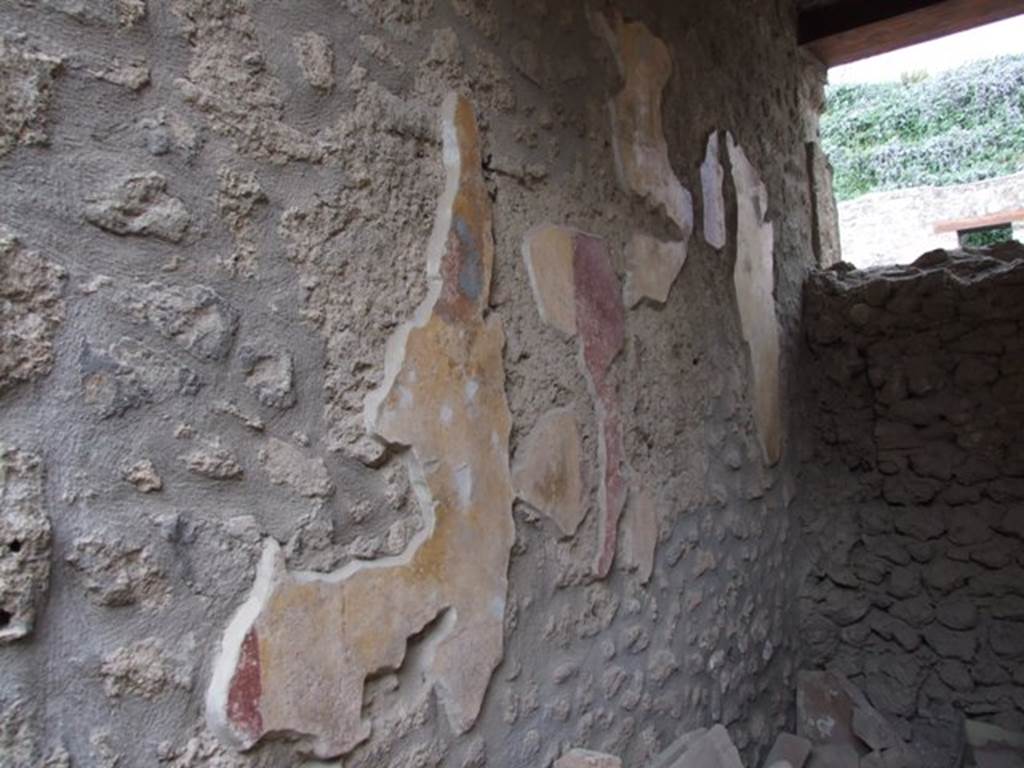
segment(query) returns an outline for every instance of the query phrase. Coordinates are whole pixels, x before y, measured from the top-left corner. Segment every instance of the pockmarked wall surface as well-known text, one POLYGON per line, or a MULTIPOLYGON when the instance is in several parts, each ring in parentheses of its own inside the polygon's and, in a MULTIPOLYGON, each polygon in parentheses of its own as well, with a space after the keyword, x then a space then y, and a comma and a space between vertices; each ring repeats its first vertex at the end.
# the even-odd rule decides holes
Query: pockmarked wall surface
POLYGON ((609 751, 636 765, 686 729, 721 721, 749 760, 763 756, 791 710, 798 630, 795 577, 784 566, 799 534, 791 507, 795 459, 787 401, 800 313, 800 286, 814 259, 807 121, 817 83, 795 47, 795 14, 789 2, 569 3, 438 0, 247 2, 243 0, 25 0, 0 7, 0 614, 0 762, 5 766, 284 766, 315 760, 350 766, 545 766, 573 746, 609 751))
MULTIPOLYGON (((807 667, 839 669, 919 747, 962 748, 962 718, 985 721, 1013 731, 1024 727, 1024 559, 1024 441, 1024 314, 1019 297, 1024 281, 1024 248, 1014 243, 976 252, 934 251, 905 266, 853 272, 847 264, 815 275, 806 286, 809 382, 816 434, 800 486, 807 492, 799 506, 813 557, 800 603, 807 667)), ((926 764, 948 764, 937 757, 926 764)))

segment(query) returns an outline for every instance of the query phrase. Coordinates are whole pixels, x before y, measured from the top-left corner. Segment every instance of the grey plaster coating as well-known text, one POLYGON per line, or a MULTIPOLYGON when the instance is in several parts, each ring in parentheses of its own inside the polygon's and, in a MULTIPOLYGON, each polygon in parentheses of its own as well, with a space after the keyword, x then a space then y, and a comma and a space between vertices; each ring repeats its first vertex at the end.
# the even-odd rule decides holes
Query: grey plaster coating
MULTIPOLYGON (((16 337, 31 354, 9 368, 0 346, 0 439, 45 461, 44 499, 52 527, 49 583, 29 635, 0 647, 0 766, 290 766, 302 762, 285 733, 246 753, 234 753, 205 730, 202 700, 219 634, 252 585, 262 540, 273 536, 292 570, 333 571, 350 562, 403 553, 423 523, 401 449, 368 439, 361 420, 364 397, 382 381, 386 341, 426 295, 422 261, 442 180, 436 108, 452 88, 470 98, 482 128, 484 177, 494 210, 495 261, 489 308, 505 325, 505 386, 512 415, 511 454, 542 412, 589 401, 573 345, 539 320, 519 250, 524 233, 543 222, 569 225, 605 238, 620 277, 632 231, 671 239, 663 218, 621 190, 616 179, 606 104, 622 85, 608 45, 590 27, 586 3, 496 0, 296 0, 287 3, 238 0, 26 0, 0 5, 0 97, 0 211, 21 253, 34 254, 33 289, 9 298, 0 284, 0 345, 11 318, 30 319, 16 337)), ((626 346, 615 367, 629 466, 658 500, 660 540, 649 582, 621 567, 599 582, 589 574, 596 539, 597 425, 588 409, 578 409, 585 517, 571 538, 525 505, 516 505, 503 652, 473 729, 456 736, 433 698, 419 695, 414 664, 376 674, 365 685, 363 708, 374 733, 345 759, 345 766, 547 766, 572 746, 610 752, 635 766, 686 732, 721 720, 749 763, 762 756, 788 720, 797 660, 796 579, 785 567, 799 533, 791 506, 796 451, 768 470, 760 457, 731 282, 736 209, 726 173, 727 246, 720 255, 696 238, 665 305, 644 302, 626 316, 626 346)), ((784 384, 792 372, 803 278, 813 264, 801 77, 790 1, 693 0, 619 3, 624 17, 640 21, 667 45, 673 66, 664 91, 664 131, 671 168, 688 190, 697 190, 706 136, 713 129, 730 129, 769 189, 784 384)), ((413 638, 406 657, 429 652, 413 638)))

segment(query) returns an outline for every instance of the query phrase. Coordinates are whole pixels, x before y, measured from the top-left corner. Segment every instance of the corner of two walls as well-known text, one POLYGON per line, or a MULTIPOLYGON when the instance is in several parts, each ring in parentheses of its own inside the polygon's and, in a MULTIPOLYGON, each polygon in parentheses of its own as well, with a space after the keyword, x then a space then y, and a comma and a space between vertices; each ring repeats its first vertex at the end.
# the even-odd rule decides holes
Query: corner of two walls
POLYGON ((622 17, 572 5, 446 2, 259 5, 170 2, 52 3, 8 7, 4 88, 22 93, 0 142, 5 225, 0 410, 4 447, 3 521, 18 579, 4 575, 3 718, 0 747, 20 764, 282 765, 298 752, 345 757, 345 765, 547 765, 567 746, 590 746, 642 761, 683 729, 722 720, 748 757, 757 758, 786 724, 797 652, 792 576, 785 566, 797 534, 790 512, 795 462, 786 403, 798 334, 801 283, 813 261, 800 62, 783 7, 702 2, 621 7, 622 17), (706 245, 700 168, 714 130, 724 171, 724 249, 706 245), (750 360, 746 340, 778 323, 777 348, 750 360), (656 77, 632 81, 630 59, 660 40, 661 61, 636 64, 656 77), (552 251, 533 263, 530 234, 548 225, 552 251), (733 268, 737 241, 761 279, 745 282, 733 268), (439 133, 437 114, 451 90, 465 96, 439 133), (563 469, 554 493, 536 467, 563 469), (339 689, 350 693, 337 712, 323 706, 339 689), (437 372, 436 359, 452 362, 450 381, 437 372), (543 314, 544 290, 557 306, 543 314))

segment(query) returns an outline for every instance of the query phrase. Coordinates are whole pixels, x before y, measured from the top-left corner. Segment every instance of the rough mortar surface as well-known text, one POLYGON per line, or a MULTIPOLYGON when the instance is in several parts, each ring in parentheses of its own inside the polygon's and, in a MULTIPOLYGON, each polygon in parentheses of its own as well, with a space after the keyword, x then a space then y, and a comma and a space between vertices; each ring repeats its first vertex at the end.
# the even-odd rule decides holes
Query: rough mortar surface
MULTIPOLYGON (((24 475, 50 525, 48 586, 40 589, 31 633, 0 645, 0 751, 17 768, 67 765, 280 768, 310 759, 316 731, 336 738, 338 722, 269 732, 246 752, 209 730, 204 701, 229 624, 254 589, 264 550, 275 548, 276 586, 303 610, 347 582, 336 574, 377 572, 400 599, 365 636, 395 640, 394 655, 353 687, 352 722, 370 733, 344 755, 345 768, 546 767, 573 748, 604 752, 639 766, 688 731, 722 721, 748 764, 758 764, 791 712, 800 641, 796 575, 787 566, 801 534, 795 507, 796 453, 768 468, 761 455, 746 349, 733 292, 736 193, 727 167, 723 187, 728 241, 720 253, 695 236, 663 303, 647 297, 622 312, 617 355, 605 374, 621 415, 621 467, 630 481, 617 531, 603 512, 602 425, 580 351, 584 317, 575 302, 556 326, 540 315, 520 248, 531 230, 550 223, 601 242, 601 283, 617 317, 627 271, 634 234, 676 244, 689 232, 709 133, 730 130, 766 187, 774 248, 774 291, 783 382, 796 374, 802 282, 814 263, 806 122, 819 81, 796 49, 790 0, 584 3, 495 0, 295 0, 281 4, 242 0, 22 0, 0 6, 0 203, 0 442, 46 471, 24 475), (439 284, 424 264, 446 175, 438 109, 452 90, 472 103, 479 127, 478 186, 491 209, 494 261, 489 275, 466 267, 464 289, 489 284, 462 321, 430 321, 451 331, 444 344, 406 345, 405 371, 415 362, 421 386, 443 374, 415 356, 433 350, 441 361, 476 335, 481 397, 503 394, 509 413, 489 416, 508 455, 493 466, 499 481, 544 413, 572 407, 579 434, 580 519, 571 536, 526 500, 512 500, 455 470, 486 460, 490 443, 461 458, 433 452, 389 404, 367 428, 367 395, 408 385, 390 378, 388 343, 439 284), (383 574, 421 550, 444 516, 429 500, 450 500, 466 489, 502 497, 485 518, 498 527, 431 561, 438 598, 416 602, 383 574), (495 595, 478 633, 442 605, 495 595), (620 533, 603 579, 594 572, 597 541, 620 533), (466 596, 451 591, 458 577, 480 581, 466 596), (642 491, 653 503, 634 519, 632 503, 642 491), (631 176, 635 149, 651 175, 631 176)), ((335 654, 340 627, 316 639, 297 621, 291 648, 296 677, 267 676, 266 725, 290 695, 317 709, 302 685, 360 668, 335 654)), ((459 450, 478 435, 463 396, 448 391, 452 419, 467 419, 459 450)), ((439 429, 441 401, 410 414, 439 429)), ((991 648, 1007 649, 1014 638, 1001 617, 991 648)), ((444 311, 461 316, 457 295, 444 311)))

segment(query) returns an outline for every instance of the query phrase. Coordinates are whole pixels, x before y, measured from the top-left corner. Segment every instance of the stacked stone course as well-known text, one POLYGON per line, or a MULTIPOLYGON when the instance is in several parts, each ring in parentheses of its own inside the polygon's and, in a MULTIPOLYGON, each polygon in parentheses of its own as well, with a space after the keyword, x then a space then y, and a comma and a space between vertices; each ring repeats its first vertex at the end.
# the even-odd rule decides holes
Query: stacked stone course
POLYGON ((805 319, 816 431, 806 475, 808 493, 802 506, 806 537, 815 553, 801 599, 801 622, 806 645, 805 666, 838 668, 864 690, 875 707, 898 719, 906 735, 961 715, 1017 730, 1024 729, 1024 301, 1024 246, 1009 244, 982 251, 932 251, 908 266, 859 271, 842 264, 812 277, 805 288, 805 319))

